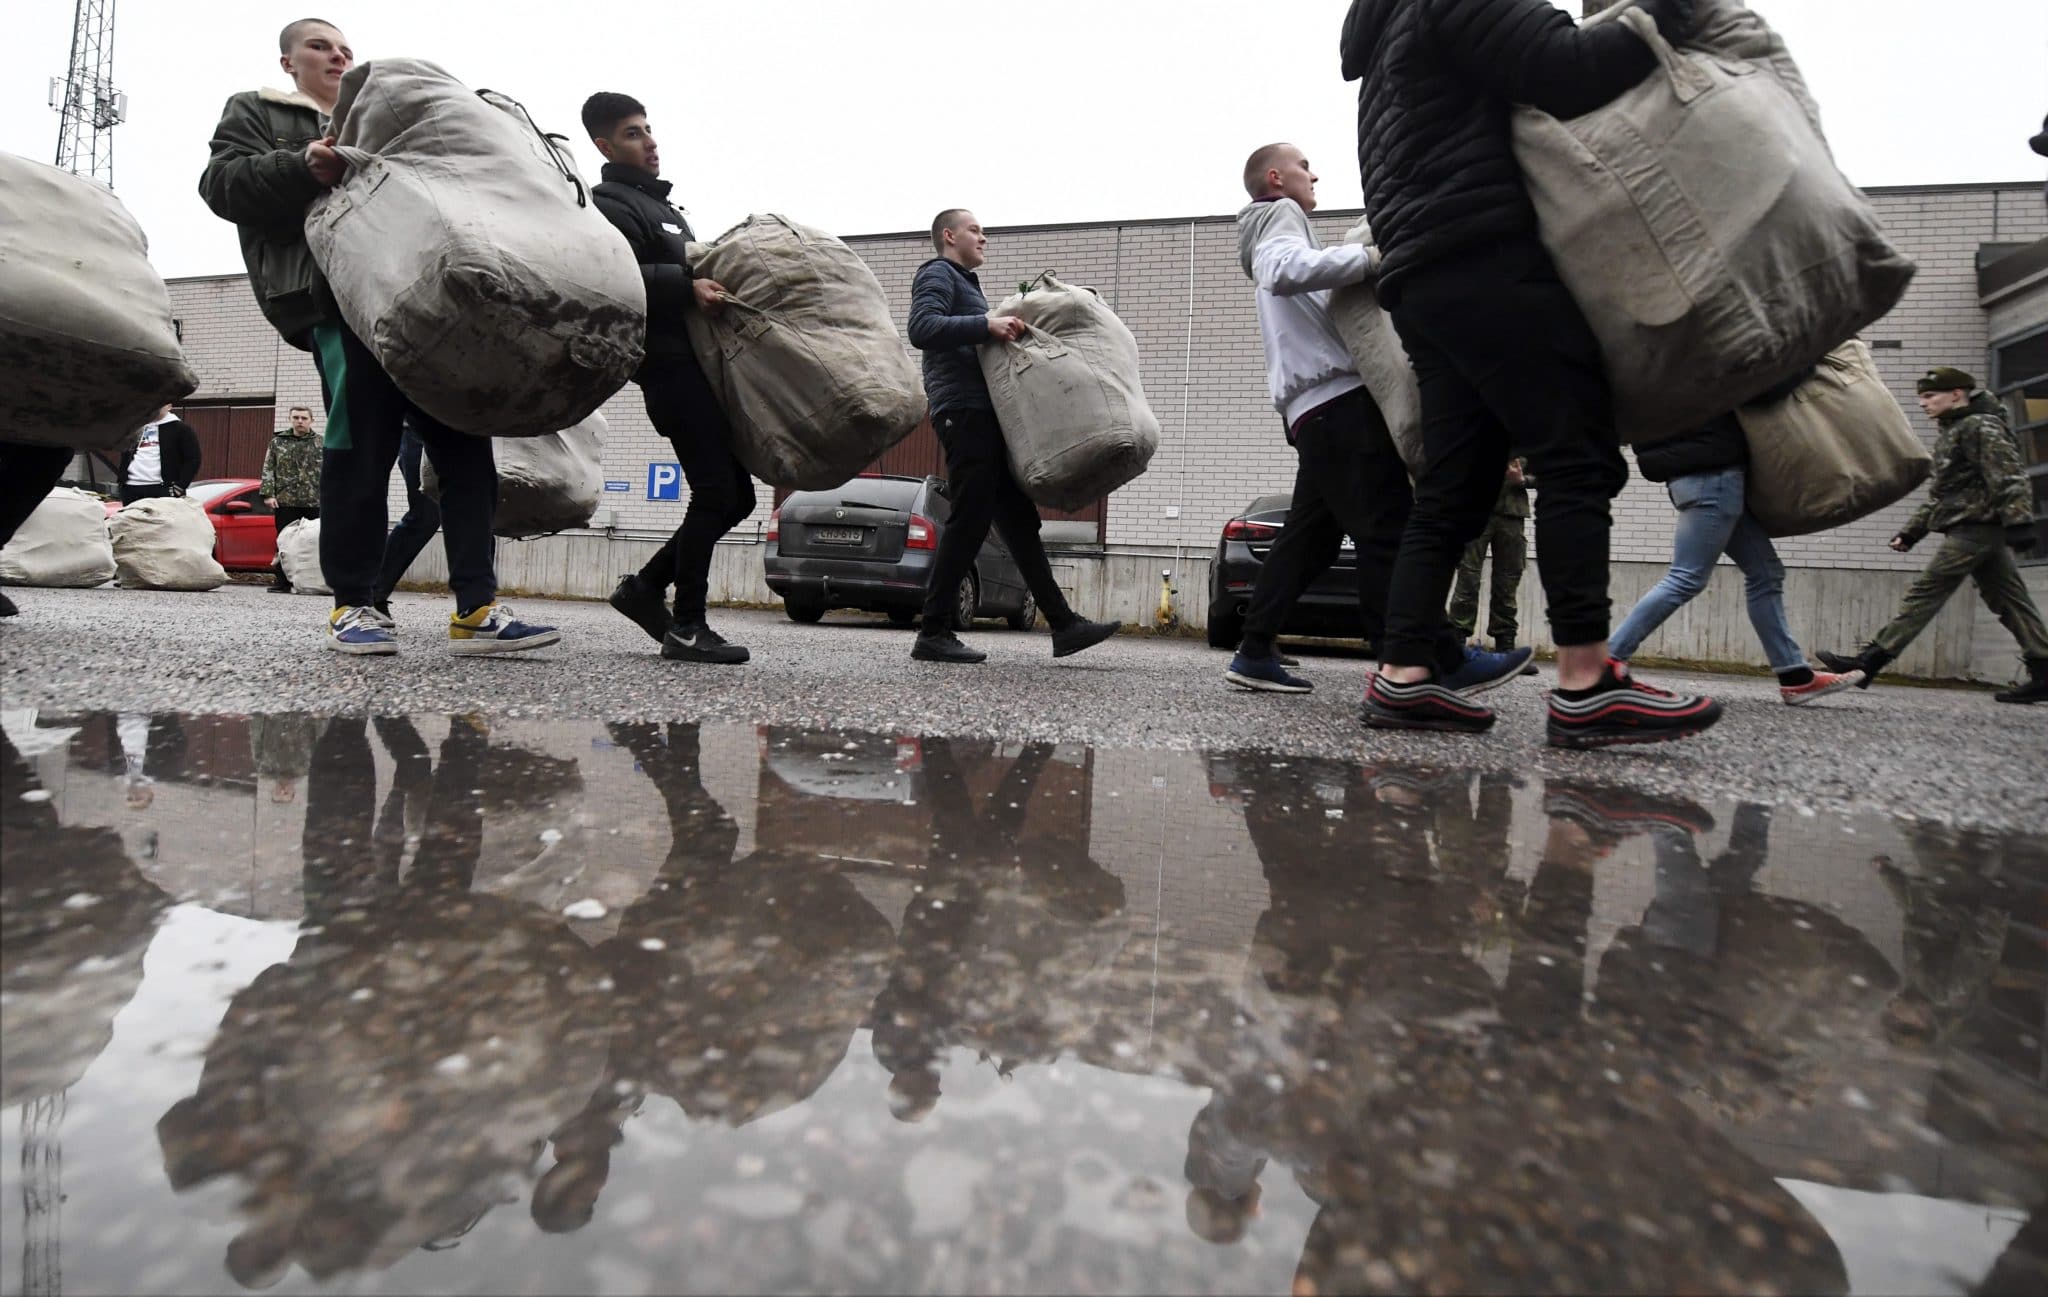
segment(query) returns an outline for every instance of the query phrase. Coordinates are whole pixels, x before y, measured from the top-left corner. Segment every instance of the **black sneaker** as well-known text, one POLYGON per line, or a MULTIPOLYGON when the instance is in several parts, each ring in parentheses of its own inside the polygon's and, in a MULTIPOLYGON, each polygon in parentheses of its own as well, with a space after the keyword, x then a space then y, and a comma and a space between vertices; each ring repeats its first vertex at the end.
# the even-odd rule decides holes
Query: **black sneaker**
POLYGON ((1720 720, 1722 709, 1716 701, 1704 696, 1678 694, 1641 683, 1628 675, 1624 665, 1611 659, 1601 682, 1582 697, 1567 699, 1559 689, 1551 692, 1547 724, 1548 744, 1558 748, 1581 749, 1672 741, 1700 734, 1720 720))
POLYGON ((2026 705, 2048 702, 2048 659, 2026 658, 2028 680, 2012 689, 2000 692, 1994 695, 1995 702, 2007 704, 2026 705))
POLYGON ((712 664, 735 665, 750 661, 750 652, 745 647, 729 643, 706 625, 699 624, 689 627, 678 625, 671 627, 664 637, 661 655, 664 659, 712 664))
POLYGON ((1114 636, 1121 628, 1120 623, 1078 620, 1052 632, 1053 657, 1060 658, 1077 654, 1114 636))
POLYGON ((1546 815, 1574 820, 1598 836, 1615 841, 1634 833, 1652 830, 1671 830, 1694 835, 1710 832, 1716 823, 1711 813, 1691 802, 1622 788, 1600 786, 1565 780, 1553 780, 1546 783, 1544 807, 1546 815))
POLYGON ((1480 733, 1490 730, 1495 720, 1495 713, 1433 679, 1407 685, 1391 682, 1382 674, 1374 674, 1368 686, 1361 718, 1370 728, 1480 733))
POLYGON ((636 574, 624 575, 607 601, 616 610, 626 616, 664 647, 665 656, 672 619, 661 591, 651 587, 636 574))
POLYGON ((914 660, 960 664, 977 664, 986 661, 986 653, 968 647, 951 631, 920 631, 910 653, 914 660))
POLYGON ((18 608, 4 592, 0 592, 0 617, 12 617, 18 615, 18 608))
POLYGON ((294 592, 291 584, 287 582, 277 581, 265 587, 266 592, 278 594, 290 594, 294 592))
POLYGON ((1845 675, 1859 671, 1863 673, 1863 677, 1856 687, 1860 689, 1868 689, 1883 668, 1893 660, 1892 656, 1872 646, 1867 646, 1857 655, 1847 655, 1825 652, 1815 652, 1814 657, 1833 673, 1845 675))

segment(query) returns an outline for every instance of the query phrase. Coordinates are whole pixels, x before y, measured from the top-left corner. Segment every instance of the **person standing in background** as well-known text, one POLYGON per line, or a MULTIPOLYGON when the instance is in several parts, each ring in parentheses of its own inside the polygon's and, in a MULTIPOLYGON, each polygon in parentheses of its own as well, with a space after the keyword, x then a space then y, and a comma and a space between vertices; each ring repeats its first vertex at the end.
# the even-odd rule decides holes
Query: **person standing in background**
MULTIPOLYGON (((1529 480, 1523 459, 1511 460, 1486 530, 1467 545, 1458 568, 1449 613, 1451 624, 1467 640, 1475 634, 1478 622, 1478 602, 1482 571, 1490 548, 1494 568, 1489 599, 1487 635, 1494 640, 1496 653, 1513 652, 1518 636, 1518 596, 1527 561, 1526 526, 1530 515, 1529 480)), ((1521 669, 1524 675, 1538 674, 1532 662, 1521 669)))
POLYGON ((172 407, 166 403, 141 431, 136 446, 122 457, 119 466, 119 494, 124 505, 144 499, 183 495, 197 476, 202 456, 195 430, 172 413, 172 407))
MULTIPOLYGON (((273 513, 277 535, 295 522, 318 518, 322 448, 314 433, 311 408, 298 404, 290 408, 288 426, 274 434, 262 465, 260 490, 273 513)), ((279 559, 273 559, 273 582, 267 589, 273 593, 290 593, 292 588, 279 559)))

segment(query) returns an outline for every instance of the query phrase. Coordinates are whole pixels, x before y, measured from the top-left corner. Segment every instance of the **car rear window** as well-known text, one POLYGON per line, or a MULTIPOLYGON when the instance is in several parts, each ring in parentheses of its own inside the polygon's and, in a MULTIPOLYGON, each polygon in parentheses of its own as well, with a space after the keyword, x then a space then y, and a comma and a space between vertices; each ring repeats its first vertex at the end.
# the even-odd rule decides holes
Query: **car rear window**
POLYGON ((1269 494, 1256 498, 1244 511, 1246 516, 1274 512, 1284 512, 1291 506, 1291 494, 1269 494))
POLYGON ((841 507, 869 507, 910 511, 923 484, 922 480, 870 479, 854 479, 835 490, 799 493, 806 504, 837 505, 841 507))

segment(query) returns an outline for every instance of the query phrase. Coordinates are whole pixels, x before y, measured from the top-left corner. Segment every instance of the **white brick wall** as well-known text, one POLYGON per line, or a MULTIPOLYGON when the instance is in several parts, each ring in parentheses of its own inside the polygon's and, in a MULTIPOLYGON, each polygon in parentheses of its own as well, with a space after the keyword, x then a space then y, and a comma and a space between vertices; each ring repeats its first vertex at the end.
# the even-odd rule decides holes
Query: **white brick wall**
MULTIPOLYGON (((1250 287, 1238 267, 1234 220, 1225 216, 993 231, 983 281, 993 302, 1043 268, 1100 289, 1141 342, 1146 389, 1165 432, 1151 471, 1111 499, 1106 533, 1111 546, 1208 550, 1223 521, 1257 494, 1290 486, 1294 464, 1266 395, 1263 360, 1250 287)), ((1921 266, 1902 305, 1865 335, 1876 344, 1878 364, 1924 434, 1932 435, 1911 404, 1913 378, 1933 364, 1956 364, 1984 377, 1988 368, 1986 319, 1975 298, 1975 256, 1981 244, 2048 237, 2048 218, 2037 185, 1877 189, 1870 193, 1894 238, 1921 266)), ((240 276, 174 280, 170 295, 201 384, 198 397, 318 404, 318 380, 307 356, 274 339, 240 276)), ((647 462, 673 458, 647 419, 631 385, 604 407, 611 426, 605 474, 632 487, 603 499, 625 532, 666 533, 681 519, 682 504, 644 499, 647 462)), ((1920 557, 1894 555, 1884 547, 1913 501, 1846 528, 1782 544, 1791 566, 1897 569, 1915 567, 1920 557)), ((1661 488, 1636 479, 1616 503, 1615 558, 1647 562, 1668 560, 1672 514, 1661 488)), ((911 278, 930 250, 922 233, 849 237, 888 291, 900 325, 907 314, 911 278)), ((1325 240, 1339 239, 1356 214, 1336 211, 1316 218, 1325 240)), ((764 486, 750 530, 765 523, 771 494, 764 486)), ((394 478, 393 509, 403 502, 394 478)))

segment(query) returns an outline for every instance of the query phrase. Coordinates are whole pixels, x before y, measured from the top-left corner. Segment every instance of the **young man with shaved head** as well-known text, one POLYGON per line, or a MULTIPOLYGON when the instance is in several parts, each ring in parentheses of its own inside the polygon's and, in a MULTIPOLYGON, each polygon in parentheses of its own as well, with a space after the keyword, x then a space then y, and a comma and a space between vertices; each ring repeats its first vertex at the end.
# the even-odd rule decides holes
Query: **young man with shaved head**
MULTIPOLYGON (((1240 646, 1225 676, 1230 683, 1261 692, 1305 693, 1313 686, 1290 672, 1274 646, 1285 617, 1301 594, 1332 565, 1347 534, 1355 542, 1361 630, 1376 651, 1382 643, 1388 583, 1411 507, 1408 473, 1385 422, 1328 312, 1331 290, 1365 281, 1376 272, 1376 251, 1359 243, 1323 249, 1307 217, 1317 206, 1317 177, 1301 149, 1289 143, 1262 146, 1247 159, 1243 180, 1251 201, 1238 215, 1241 267, 1254 282, 1272 399, 1299 460, 1297 476, 1286 523, 1261 567, 1251 598, 1240 646)), ((1444 653, 1460 662, 1445 684, 1462 693, 1484 692, 1515 678, 1533 654, 1529 648, 1500 654, 1464 649, 1446 629, 1444 653)))
POLYGON ((984 262, 988 239, 974 213, 962 207, 941 211, 930 227, 936 256, 921 265, 914 280, 908 330, 912 344, 923 352, 923 373, 932 424, 945 451, 951 511, 931 567, 920 631, 911 654, 917 660, 958 664, 982 663, 987 655, 962 643, 955 632, 958 587, 971 569, 992 524, 1002 536, 1053 633, 1054 657, 1066 657, 1098 644, 1116 633, 1117 624, 1085 621, 1073 611, 1053 577, 1040 534, 1039 513, 1014 476, 976 348, 984 343, 1013 344, 1026 332, 1022 320, 991 313, 975 272, 984 262))
POLYGON ((441 481, 444 542, 456 611, 448 626, 448 650, 459 655, 496 654, 537 649, 559 641, 556 629, 521 622, 496 597, 494 513, 498 484, 489 439, 451 430, 413 406, 346 323, 304 236, 305 213, 316 199, 343 180, 347 167, 335 150, 330 119, 354 54, 341 30, 323 19, 307 18, 288 24, 279 35, 280 65, 296 87, 290 93, 268 88, 232 95, 214 132, 198 191, 214 214, 237 225, 252 289, 266 318, 287 342, 313 355, 327 407, 319 490, 321 568, 335 595, 325 642, 328 649, 350 655, 393 655, 398 650, 395 622, 377 608, 379 575, 387 540, 387 495, 406 420, 410 418, 441 481))

